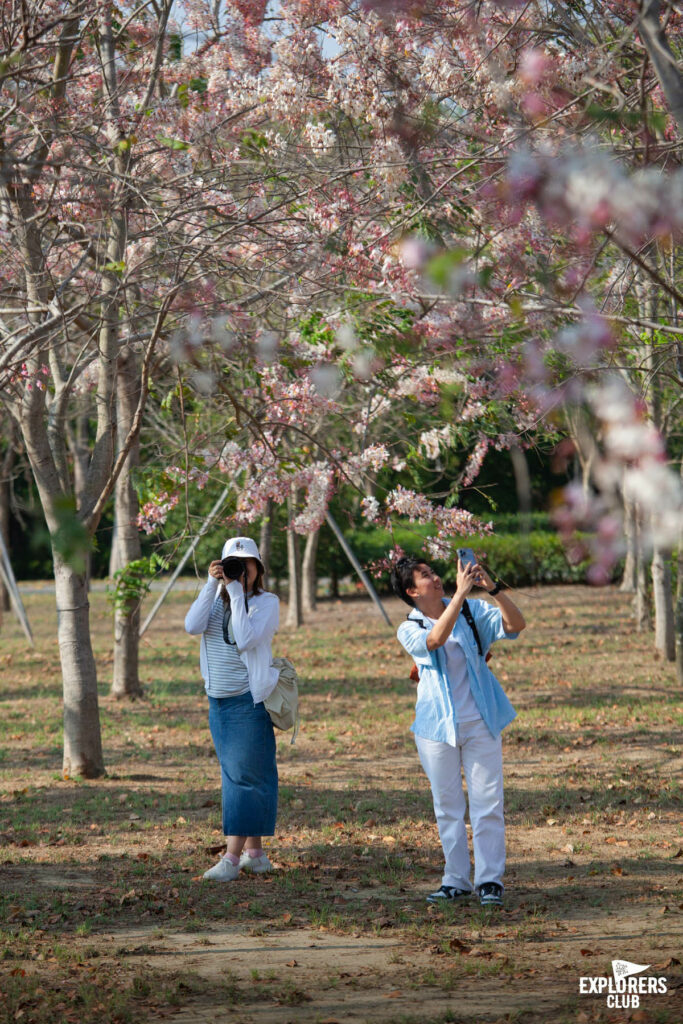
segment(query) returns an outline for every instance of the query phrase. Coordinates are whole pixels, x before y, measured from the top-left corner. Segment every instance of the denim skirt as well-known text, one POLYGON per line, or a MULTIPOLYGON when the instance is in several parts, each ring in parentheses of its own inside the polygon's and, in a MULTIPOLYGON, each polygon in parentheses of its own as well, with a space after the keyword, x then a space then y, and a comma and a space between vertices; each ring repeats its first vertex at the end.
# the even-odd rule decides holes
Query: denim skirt
POLYGON ((278 777, 276 761, 276 748, 273 725, 263 702, 254 704, 251 692, 239 696, 218 698, 209 696, 209 726, 221 769, 222 791, 222 822, 224 835, 249 836, 274 835, 278 797, 278 777))

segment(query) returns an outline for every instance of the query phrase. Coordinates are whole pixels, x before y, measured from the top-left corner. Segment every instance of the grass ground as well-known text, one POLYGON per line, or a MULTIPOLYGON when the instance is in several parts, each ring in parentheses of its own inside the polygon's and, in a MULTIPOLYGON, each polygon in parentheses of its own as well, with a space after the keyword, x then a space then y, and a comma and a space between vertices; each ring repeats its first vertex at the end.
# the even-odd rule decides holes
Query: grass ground
MULTIPOLYGON (((505 735, 508 860, 506 903, 502 911, 484 911, 476 904, 428 908, 423 896, 440 883, 440 850, 428 791, 409 732, 414 698, 407 657, 367 600, 322 603, 316 617, 298 632, 279 632, 274 653, 290 656, 302 674, 302 729, 296 746, 279 735, 280 815, 270 854, 278 869, 273 875, 216 886, 200 881, 221 845, 219 777, 199 678, 197 641, 182 632, 189 594, 173 595, 143 640, 141 669, 147 699, 129 705, 109 698, 112 614, 103 594, 91 595, 93 631, 101 683, 101 717, 108 776, 95 782, 61 779, 61 688, 53 597, 47 593, 27 594, 26 607, 39 643, 28 651, 17 624, 7 616, 0 637, 0 880, 0 1022, 110 1024, 168 1019, 177 1024, 220 1021, 257 1024, 410 1023, 643 1021, 675 1024, 682 1020, 680 863, 681 700, 672 667, 654 658, 650 636, 633 634, 626 597, 613 590, 561 587, 525 591, 518 596, 530 626, 517 643, 498 644, 492 665, 520 713, 505 735), (642 995, 637 1006, 578 991, 580 977, 609 977, 616 958, 652 966, 646 975, 667 977, 667 994, 642 995)), ((386 605, 396 625, 405 612, 392 600, 386 605)))

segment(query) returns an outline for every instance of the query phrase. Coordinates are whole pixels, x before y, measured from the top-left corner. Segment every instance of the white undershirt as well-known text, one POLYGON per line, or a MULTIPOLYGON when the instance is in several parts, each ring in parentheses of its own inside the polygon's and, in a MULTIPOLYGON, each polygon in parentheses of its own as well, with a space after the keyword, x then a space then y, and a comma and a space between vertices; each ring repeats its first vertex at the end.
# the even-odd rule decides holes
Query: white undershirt
MULTIPOLYGON (((471 692, 465 655, 461 646, 452 634, 443 646, 443 650, 446 662, 446 671, 456 712, 457 719, 459 723, 478 721, 481 717, 471 692)), ((435 625, 438 620, 430 618, 428 621, 435 625)))

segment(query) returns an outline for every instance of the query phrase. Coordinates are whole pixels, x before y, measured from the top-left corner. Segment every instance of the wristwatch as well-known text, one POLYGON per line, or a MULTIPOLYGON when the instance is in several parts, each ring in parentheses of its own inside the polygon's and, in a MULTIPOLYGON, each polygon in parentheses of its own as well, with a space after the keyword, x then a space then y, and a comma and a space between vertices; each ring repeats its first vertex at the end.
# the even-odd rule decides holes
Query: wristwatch
POLYGON ((502 589, 500 583, 497 583, 494 588, 490 591, 488 591, 489 596, 494 596, 498 594, 501 590, 502 589))

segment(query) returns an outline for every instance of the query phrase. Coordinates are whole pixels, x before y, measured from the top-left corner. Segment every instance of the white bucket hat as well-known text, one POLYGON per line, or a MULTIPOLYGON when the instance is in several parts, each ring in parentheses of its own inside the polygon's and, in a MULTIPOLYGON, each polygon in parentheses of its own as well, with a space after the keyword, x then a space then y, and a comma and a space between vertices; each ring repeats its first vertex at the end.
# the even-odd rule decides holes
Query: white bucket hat
POLYGON ((237 537, 227 540, 223 546, 221 559, 229 557, 248 558, 255 558, 258 562, 263 570, 263 564, 256 544, 251 538, 245 537, 237 537))

